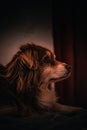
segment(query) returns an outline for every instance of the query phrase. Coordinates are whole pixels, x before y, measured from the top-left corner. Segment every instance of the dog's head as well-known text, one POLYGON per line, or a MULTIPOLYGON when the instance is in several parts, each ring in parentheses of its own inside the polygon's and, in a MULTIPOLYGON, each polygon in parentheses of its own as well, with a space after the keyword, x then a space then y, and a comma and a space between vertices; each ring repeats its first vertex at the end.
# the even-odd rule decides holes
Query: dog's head
POLYGON ((40 46, 33 44, 25 44, 20 47, 20 49, 12 59, 6 66, 7 70, 6 76, 12 84, 15 82, 17 83, 17 90, 21 91, 24 90, 32 90, 32 88, 37 87, 39 87, 43 85, 44 84, 50 84, 52 82, 58 82, 67 78, 68 78, 71 72, 71 66, 65 63, 59 62, 61 61, 56 60, 56 57, 50 50, 40 46))

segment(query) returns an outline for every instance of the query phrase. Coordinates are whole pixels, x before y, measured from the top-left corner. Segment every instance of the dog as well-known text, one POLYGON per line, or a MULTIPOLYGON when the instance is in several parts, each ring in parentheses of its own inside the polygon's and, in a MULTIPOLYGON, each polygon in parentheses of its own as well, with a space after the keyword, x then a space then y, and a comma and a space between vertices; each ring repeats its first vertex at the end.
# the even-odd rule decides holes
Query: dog
POLYGON ((58 112, 64 112, 68 111, 69 112, 74 111, 80 109, 77 107, 69 106, 58 103, 58 99, 56 95, 55 88, 55 83, 66 79, 70 76, 71 72, 71 66, 65 63, 61 62, 57 60, 55 54, 54 54, 48 49, 44 47, 31 43, 27 43, 27 44, 22 45, 18 51, 13 57, 9 63, 2 67, 0 68, 3 68, 0 75, 1 79, 1 81, 3 80, 4 84, 6 81, 6 85, 0 85, 0 90, 2 94, 0 102, 0 113, 7 114, 18 113, 13 115, 16 115, 22 112, 22 115, 29 115, 34 114, 34 112, 40 113, 41 112, 51 111, 58 112), (4 90, 2 89, 4 86, 4 90), (3 100, 4 98, 4 102, 3 100))

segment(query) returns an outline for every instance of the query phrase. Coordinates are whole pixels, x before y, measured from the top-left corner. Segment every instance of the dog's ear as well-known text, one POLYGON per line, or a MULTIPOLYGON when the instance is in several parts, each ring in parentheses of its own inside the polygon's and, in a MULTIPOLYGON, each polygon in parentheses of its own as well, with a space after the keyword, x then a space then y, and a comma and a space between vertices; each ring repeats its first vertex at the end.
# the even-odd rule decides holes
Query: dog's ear
POLYGON ((26 67, 29 69, 36 70, 38 66, 38 62, 37 58, 38 60, 37 52, 34 51, 33 53, 32 50, 28 50, 30 51, 26 51, 25 53, 20 54, 19 59, 19 61, 21 65, 21 67, 25 68, 26 67))
POLYGON ((38 62, 38 51, 33 48, 31 48, 29 47, 31 46, 27 46, 30 48, 21 48, 14 56, 10 62, 5 66, 6 68, 6 72, 5 77, 9 80, 10 84, 17 84, 17 89, 18 91, 22 91, 26 89, 27 88, 31 89, 29 87, 31 86, 32 80, 36 73, 36 71, 38 68, 39 63, 38 62))
POLYGON ((18 71, 18 75, 17 88, 18 91, 24 91, 28 89, 30 89, 32 79, 34 76, 34 72, 35 74, 34 70, 35 72, 38 68, 38 62, 37 58, 38 60, 38 55, 36 51, 32 50, 29 50, 25 52, 22 52, 19 56, 17 60, 18 71))

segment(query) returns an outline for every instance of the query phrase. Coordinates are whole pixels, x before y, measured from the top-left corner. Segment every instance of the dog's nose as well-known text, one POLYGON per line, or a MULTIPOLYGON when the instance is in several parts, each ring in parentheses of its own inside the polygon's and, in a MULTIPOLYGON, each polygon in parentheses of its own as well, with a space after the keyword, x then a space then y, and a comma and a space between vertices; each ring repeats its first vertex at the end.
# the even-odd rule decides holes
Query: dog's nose
POLYGON ((68 71, 72 71, 71 70, 72 67, 70 65, 66 64, 65 66, 68 71))

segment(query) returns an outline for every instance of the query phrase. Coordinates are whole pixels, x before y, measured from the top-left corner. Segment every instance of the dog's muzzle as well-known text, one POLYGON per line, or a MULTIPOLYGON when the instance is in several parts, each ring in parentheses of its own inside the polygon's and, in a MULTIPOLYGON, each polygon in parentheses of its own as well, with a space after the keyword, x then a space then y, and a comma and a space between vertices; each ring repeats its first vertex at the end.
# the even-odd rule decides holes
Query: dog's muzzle
POLYGON ((66 64, 65 63, 65 67, 69 73, 70 72, 71 72, 72 67, 70 65, 66 64))

